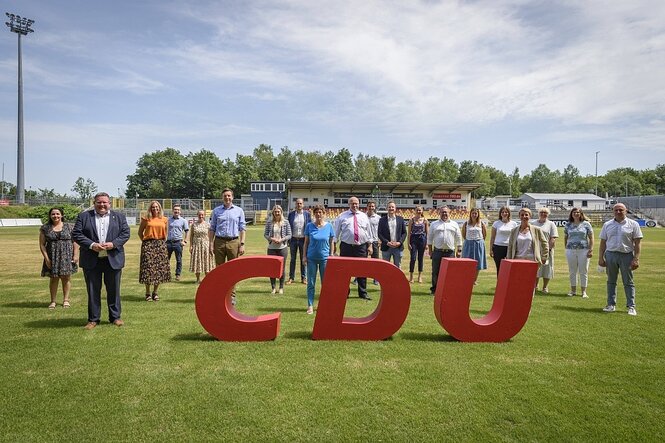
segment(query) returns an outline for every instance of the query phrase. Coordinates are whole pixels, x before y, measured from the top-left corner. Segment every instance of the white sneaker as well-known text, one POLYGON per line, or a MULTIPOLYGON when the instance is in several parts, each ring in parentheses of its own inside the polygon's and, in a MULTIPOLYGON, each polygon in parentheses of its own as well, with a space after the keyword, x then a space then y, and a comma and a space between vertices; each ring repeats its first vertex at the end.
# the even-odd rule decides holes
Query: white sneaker
POLYGON ((543 288, 541 292, 545 294, 549 294, 549 289, 547 288, 543 288))
POLYGON ((602 310, 605 312, 614 312, 616 309, 617 308, 613 305, 608 305, 602 310))
POLYGON ((583 292, 582 294, 582 298, 588 298, 588 296, 586 292, 583 292))
POLYGON ((313 306, 308 306, 307 310, 307 314, 311 314, 309 315, 313 314, 313 306))
POLYGON ((280 288, 279 290, 279 294, 284 294, 284 292, 283 288, 280 288))
POLYGON ((573 292, 569 292, 567 295, 570 297, 572 297, 576 295, 577 294, 573 292))
POLYGON ((274 287, 271 292, 272 295, 275 295, 276 294, 276 290, 274 287))
POLYGON ((629 309, 628 307, 628 315, 636 316, 637 314, 636 309, 634 307, 630 307, 629 309))

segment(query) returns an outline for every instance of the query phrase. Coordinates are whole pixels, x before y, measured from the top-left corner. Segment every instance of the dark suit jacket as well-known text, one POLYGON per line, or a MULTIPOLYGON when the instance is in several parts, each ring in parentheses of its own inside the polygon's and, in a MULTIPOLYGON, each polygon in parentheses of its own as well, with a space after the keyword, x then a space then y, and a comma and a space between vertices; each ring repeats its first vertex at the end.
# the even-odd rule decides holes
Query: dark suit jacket
MULTIPOLYGON (((390 240, 390 233, 387 215, 383 215, 379 221, 378 228, 378 236, 381 242, 381 250, 386 252, 389 248, 387 244, 390 240)), ((407 225, 402 216, 396 216, 396 240, 400 242, 399 250, 403 250, 407 234, 407 225)))
MULTIPOLYGON (((76 220, 72 234, 73 239, 80 245, 80 266, 84 269, 92 269, 97 266, 98 258, 98 253, 89 248, 94 243, 98 243, 99 239, 96 227, 94 210, 80 212, 76 220)), ((120 269, 124 267, 125 261, 124 244, 130 239, 130 230, 124 215, 114 211, 109 211, 109 229, 106 238, 106 242, 113 242, 114 248, 108 251, 108 258, 111 268, 116 269, 120 269)))
MULTIPOLYGON (((291 228, 292 234, 294 231, 294 221, 296 213, 295 210, 289 213, 287 218, 291 228)), ((305 210, 303 210, 304 219, 303 232, 307 224, 311 222, 311 216, 309 211, 305 210)))

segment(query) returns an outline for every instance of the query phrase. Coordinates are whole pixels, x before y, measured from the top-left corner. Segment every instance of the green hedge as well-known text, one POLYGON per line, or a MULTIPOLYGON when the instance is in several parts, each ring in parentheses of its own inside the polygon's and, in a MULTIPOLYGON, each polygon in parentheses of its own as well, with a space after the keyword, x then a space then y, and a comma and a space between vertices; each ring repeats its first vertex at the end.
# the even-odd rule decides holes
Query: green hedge
MULTIPOLYGON (((41 206, 12 206, 0 207, 0 218, 40 218, 44 224, 48 221, 48 213, 52 206, 43 205, 41 206)), ((64 214, 66 221, 73 222, 80 211, 78 207, 73 205, 62 205, 54 207, 60 207, 64 214)))

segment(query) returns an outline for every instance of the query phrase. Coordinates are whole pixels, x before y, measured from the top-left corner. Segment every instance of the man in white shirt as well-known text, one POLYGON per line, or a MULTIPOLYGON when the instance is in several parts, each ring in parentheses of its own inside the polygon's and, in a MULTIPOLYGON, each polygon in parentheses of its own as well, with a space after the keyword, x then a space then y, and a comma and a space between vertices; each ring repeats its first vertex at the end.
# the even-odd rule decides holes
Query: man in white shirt
MULTIPOLYGON (((359 210, 359 199, 355 197, 350 197, 348 201, 349 205, 349 210, 342 213, 335 221, 335 237, 340 241, 339 250, 341 256, 366 258, 373 253, 370 223, 366 214, 359 210)), ((367 293, 366 286, 366 278, 358 276, 357 279, 358 293, 359 297, 367 300, 371 300, 367 293)))
POLYGON ((627 302, 628 315, 637 315, 635 307, 635 290, 633 278, 633 271, 639 267, 639 258, 641 251, 641 241, 643 235, 637 222, 626 217, 627 211, 626 206, 620 202, 613 206, 614 218, 604 223, 600 235, 599 266, 606 267, 607 279, 607 305, 602 311, 609 312, 614 312, 616 308, 616 292, 618 275, 620 270, 627 302))
POLYGON ((446 206, 439 208, 440 219, 431 224, 428 232, 427 243, 428 251, 432 261, 432 278, 431 295, 435 294, 442 257, 460 257, 462 248, 462 237, 460 228, 457 222, 450 220, 450 209, 446 206))

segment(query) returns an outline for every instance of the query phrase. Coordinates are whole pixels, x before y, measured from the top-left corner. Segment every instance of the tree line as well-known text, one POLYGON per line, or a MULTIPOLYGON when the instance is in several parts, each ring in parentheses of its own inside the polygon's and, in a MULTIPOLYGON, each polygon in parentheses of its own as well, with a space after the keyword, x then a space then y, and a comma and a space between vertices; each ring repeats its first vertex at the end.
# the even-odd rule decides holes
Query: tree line
POLYGON ((381 157, 359 154, 354 157, 346 147, 336 152, 292 150, 285 145, 276 155, 270 145, 260 144, 250 155, 236 154, 235 160, 222 159, 207 149, 183 155, 177 149, 169 148, 142 155, 138 160, 135 172, 127 177, 127 197, 163 198, 177 196, 195 198, 218 198, 225 187, 233 188, 236 194, 249 193, 251 181, 328 181, 371 182, 451 182, 484 184, 475 192, 476 197, 502 195, 517 197, 525 192, 544 193, 596 193, 601 196, 653 195, 665 192, 665 164, 660 164, 653 169, 639 171, 633 168, 619 168, 608 171, 603 176, 582 175, 574 165, 568 165, 563 171, 551 170, 546 164, 541 164, 523 177, 517 167, 510 174, 476 161, 464 160, 459 163, 449 158, 430 157, 426 160, 408 160, 397 162, 394 156, 381 157))
MULTIPOLYGON (((292 150, 285 145, 276 155, 270 145, 260 144, 250 155, 236 154, 235 159, 220 159, 214 152, 204 149, 183 154, 174 147, 143 154, 137 161, 135 172, 127 176, 126 197, 155 198, 184 197, 195 198, 219 198, 223 188, 230 187, 238 194, 249 193, 251 181, 337 181, 360 182, 412 182, 433 183, 440 182, 483 183, 475 193, 475 197, 502 195, 517 197, 526 192, 543 193, 596 193, 600 196, 653 195, 665 193, 665 164, 658 164, 654 169, 638 170, 629 167, 613 169, 600 176, 582 175, 574 165, 568 165, 563 171, 552 170, 544 163, 522 176, 518 168, 508 173, 476 161, 464 160, 459 163, 449 158, 430 157, 426 160, 408 160, 397 162, 394 156, 380 157, 362 154, 353 155, 346 147, 336 152, 292 150)), ((93 180, 79 177, 71 189, 76 197, 83 200, 89 199, 98 190, 93 180)), ((41 199, 47 201, 69 198, 69 196, 57 194, 53 189, 26 190, 26 199, 41 199)), ((15 195, 15 185, 1 181, 3 195, 15 195)))

